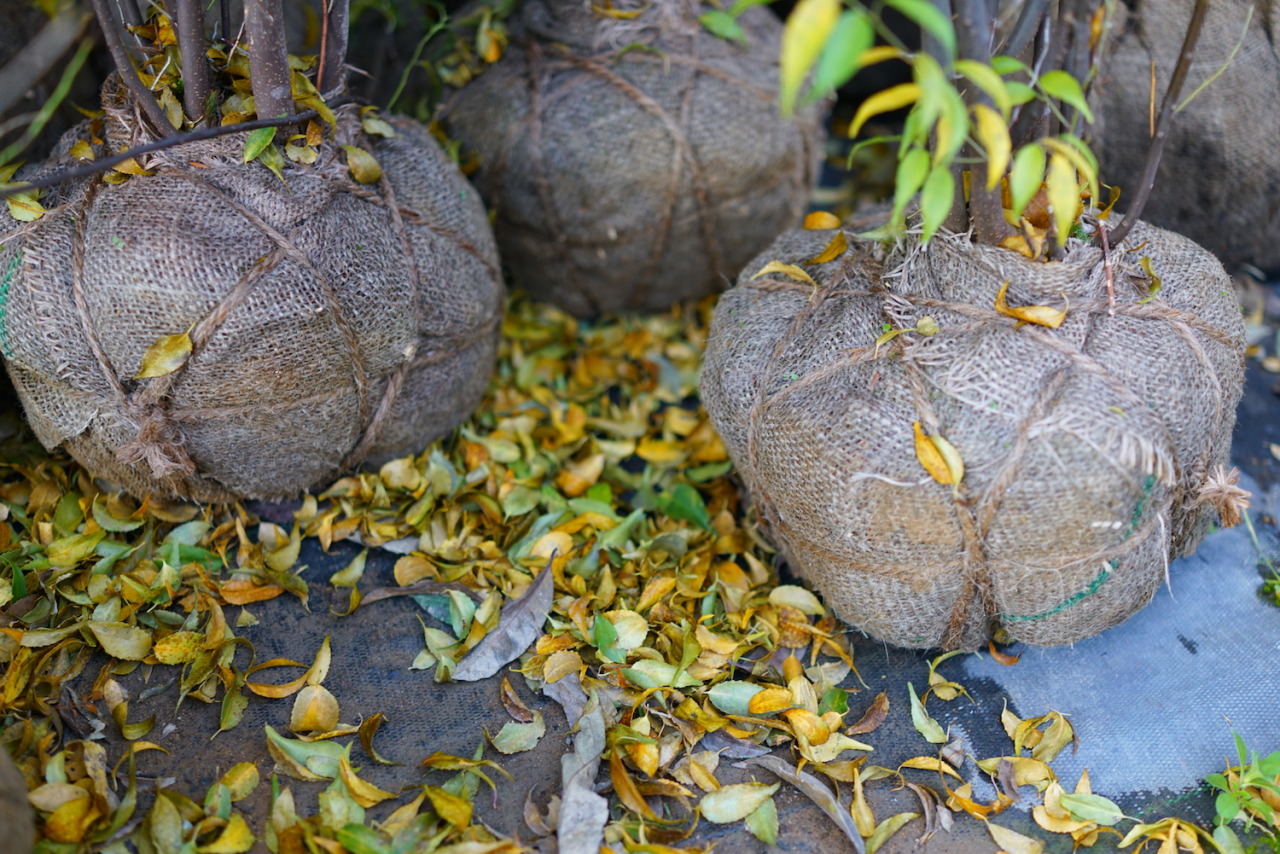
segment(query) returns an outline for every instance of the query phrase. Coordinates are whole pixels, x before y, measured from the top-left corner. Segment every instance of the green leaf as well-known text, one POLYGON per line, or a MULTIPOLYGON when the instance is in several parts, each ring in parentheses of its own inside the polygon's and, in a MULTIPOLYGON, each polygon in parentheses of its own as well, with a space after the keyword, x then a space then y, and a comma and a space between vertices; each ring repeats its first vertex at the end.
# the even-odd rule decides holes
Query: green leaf
POLYGON ((738 783, 724 786, 704 795, 699 805, 699 810, 703 818, 712 823, 723 824, 735 822, 745 818, 760 807, 765 802, 772 799, 772 795, 780 788, 781 782, 768 785, 757 783, 738 783))
POLYGON ((618 633, 612 622, 602 614, 597 613, 594 618, 592 627, 593 643, 601 655, 616 663, 624 663, 626 659, 626 653, 616 647, 618 633))
POLYGON ((389 854, 393 849, 383 841, 382 837, 375 831, 362 825, 353 823, 345 826, 336 832, 336 840, 348 851, 352 854, 389 854))
POLYGON ((1240 804, 1230 792, 1222 792, 1217 795, 1215 802, 1215 807, 1218 817, 1225 822, 1230 822, 1240 813, 1240 804))
POLYGON ((779 63, 779 106, 784 117, 793 114, 795 101, 805 77, 821 53, 824 46, 833 32, 838 21, 841 9, 840 0, 799 0, 786 21, 783 32, 779 63))
POLYGON ((244 141, 243 162, 248 163, 258 158, 261 154, 273 141, 277 128, 271 127, 265 127, 250 132, 244 141))
POLYGON ((946 743, 946 733, 934 718, 929 716, 914 689, 912 684, 908 683, 910 698, 912 723, 917 730, 929 742, 935 744, 946 743))
POLYGON ((713 10, 703 14, 698 21, 712 34, 726 40, 746 43, 745 34, 737 20, 730 14, 721 10, 713 10))
POLYGON ((916 146, 905 154, 899 164, 896 172, 894 204, 893 209, 895 218, 903 211, 910 200, 921 187, 929 173, 930 159, 928 152, 922 148, 916 146))
POLYGON ((697 489, 688 484, 680 483, 659 498, 659 509, 671 518, 691 522, 705 529, 710 529, 709 515, 701 495, 697 489))
POLYGON ((1030 143, 1025 145, 1015 154, 1010 175, 1010 188, 1012 211, 1015 218, 1019 217, 1039 190, 1044 178, 1046 162, 1046 154, 1038 143, 1030 143))
POLYGON ((1088 122, 1092 123, 1094 119, 1079 82, 1069 73, 1059 69, 1055 69, 1042 74, 1036 84, 1045 94, 1062 101, 1076 109, 1088 122))
POLYGON ((992 101, 1005 119, 1009 119, 1012 103, 1005 82, 992 67, 973 60, 961 59, 955 62, 955 69, 990 97, 992 101))
POLYGON ((778 816, 775 802, 772 797, 763 802, 759 807, 748 815, 745 820, 745 825, 750 832, 764 843, 771 846, 776 845, 779 828, 778 816))
POLYGON ((875 854, 889 838, 910 821, 920 817, 920 814, 913 812, 903 812, 891 816, 878 824, 866 842, 866 854, 875 854))
POLYGON ((497 735, 490 738, 491 743, 497 750, 505 755, 509 755, 532 750, 546 731, 544 718, 541 713, 535 710, 533 722, 527 723, 520 723, 510 722, 506 723, 497 735))
POLYGON ((749 704, 752 697, 763 690, 762 686, 750 682, 734 680, 717 683, 707 691, 707 697, 715 707, 726 714, 745 716, 749 715, 749 704))
POLYGON ((1015 106, 1019 106, 1036 99, 1036 91, 1029 85, 1020 81, 1006 81, 1006 89, 1010 97, 1011 104, 1015 106))
POLYGON ((818 60, 813 79, 809 100, 813 101, 847 83, 857 71, 862 54, 874 44, 875 34, 869 15, 863 8, 842 12, 831 36, 827 41, 818 60))
POLYGON ((1212 839, 1222 854, 1245 854, 1245 851, 1239 839, 1232 829, 1224 825, 1220 825, 1213 830, 1212 839))
POLYGON ((1030 68, 1023 62, 1013 57, 1002 55, 993 56, 990 63, 992 69, 997 73, 1003 76, 1019 72, 1030 72, 1030 68))
POLYGON ((948 65, 953 61, 956 51, 956 36, 950 18, 928 0, 887 0, 886 5, 896 10, 936 38, 942 47, 948 65))
POLYGON ((378 183, 382 175, 381 166, 373 155, 363 148, 352 145, 343 145, 342 147, 347 155, 347 164, 352 177, 359 183, 368 185, 378 183))
POLYGON ((1061 805, 1071 812, 1076 819, 1087 821, 1093 821, 1100 825, 1111 826, 1125 818, 1123 811, 1112 801, 1100 795, 1064 793, 1060 798, 1061 805))
POLYGON ((922 241, 927 242, 947 218, 954 199, 954 181, 949 165, 944 164, 933 168, 925 182, 921 192, 920 205, 923 221, 922 241))

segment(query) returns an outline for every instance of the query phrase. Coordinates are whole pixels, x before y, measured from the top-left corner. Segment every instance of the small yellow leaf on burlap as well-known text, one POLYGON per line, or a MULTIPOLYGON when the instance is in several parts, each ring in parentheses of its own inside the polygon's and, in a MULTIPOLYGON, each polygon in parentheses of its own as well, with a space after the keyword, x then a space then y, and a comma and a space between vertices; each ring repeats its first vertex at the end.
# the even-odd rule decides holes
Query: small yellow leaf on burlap
POLYGON ((917 459, 929 474, 940 484, 959 484, 964 476, 964 463, 958 452, 950 442, 940 435, 926 436, 918 421, 913 423, 917 459))
POLYGON ((795 280, 817 286, 816 282, 801 268, 795 265, 787 264, 775 259, 767 264, 751 277, 751 281, 772 273, 779 273, 795 280))
POLYGON ((343 145, 342 148, 346 151, 348 167, 352 176, 360 184, 375 184, 381 179, 382 169, 376 158, 368 151, 360 147, 352 145, 343 145))
POLYGON ((823 251, 817 255, 803 262, 810 265, 823 264, 835 259, 847 251, 848 247, 847 239, 843 231, 837 232, 823 251))
POLYGON ((1005 281, 998 292, 995 301, 995 309, 997 313, 1017 319, 1020 327, 1024 322, 1056 329, 1061 326, 1067 314, 1066 310, 1053 308, 1049 306, 1039 305, 1016 307, 1010 307, 1006 300, 1006 293, 1010 282, 1005 281))
POLYGON ((839 217, 827 211, 815 211, 807 214, 803 222, 803 228, 807 230, 823 230, 839 228, 841 225, 841 221, 839 217))
POLYGON ((180 334, 163 336, 152 342, 144 353, 138 373, 134 375, 133 379, 141 379, 159 377, 172 373, 182 367, 191 356, 193 344, 188 331, 180 334))

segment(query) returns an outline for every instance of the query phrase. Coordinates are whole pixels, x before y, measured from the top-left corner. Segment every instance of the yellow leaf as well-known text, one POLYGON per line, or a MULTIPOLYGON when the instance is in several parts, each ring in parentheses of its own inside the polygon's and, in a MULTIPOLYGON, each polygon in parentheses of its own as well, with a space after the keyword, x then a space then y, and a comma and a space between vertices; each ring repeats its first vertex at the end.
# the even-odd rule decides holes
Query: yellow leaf
POLYGON ((769 592, 768 600, 771 605, 782 607, 791 607, 809 616, 825 616, 825 610, 815 595, 810 591, 797 585, 778 585, 769 592))
POLYGON ((1009 164, 1011 157, 1011 141, 1006 123, 998 112, 985 104, 977 104, 972 108, 975 121, 974 130, 977 140, 987 155, 987 191, 994 190, 999 184, 1009 164))
POLYGON ((139 379, 159 377, 172 373, 182 367, 191 356, 193 344, 189 334, 190 330, 180 334, 163 336, 152 342, 144 352, 139 370, 132 378, 139 379))
POLYGON ((914 82, 898 84, 876 93, 865 100, 859 107, 850 126, 848 134, 850 138, 856 137, 864 124, 874 116, 906 107, 918 101, 923 90, 919 84, 914 82))
POLYGON ((339 758, 338 766, 340 778, 350 793, 352 798, 362 807, 367 808, 397 796, 393 793, 387 792, 359 778, 345 756, 339 758))
POLYGON ((963 461, 955 447, 947 440, 941 436, 926 436, 918 421, 913 423, 917 459, 925 469, 939 484, 959 484, 965 475, 963 461))
POLYGON ((981 760, 976 764, 986 773, 994 775, 998 772, 1001 761, 1008 761, 1012 766, 1016 785, 1033 785, 1039 790, 1045 789, 1048 784, 1057 778, 1051 768, 1044 762, 1031 757, 1013 756, 1006 757, 992 757, 981 760))
POLYGON ((243 854, 253 847, 255 838, 242 815, 238 812, 233 812, 227 823, 214 841, 196 848, 198 854, 243 854))
POLYGON ((646 438, 640 442, 635 451, 636 455, 645 461, 657 464, 672 464, 682 462, 687 456, 690 449, 683 443, 650 438, 646 438))
POLYGON ((815 211, 806 215, 803 224, 803 228, 807 230, 826 230, 839 228, 842 223, 839 217, 827 211, 815 211))
POLYGON ((801 268, 795 265, 787 264, 779 260, 772 260, 751 277, 752 281, 766 275, 774 273, 780 273, 797 281, 805 282, 816 287, 817 283, 801 268))
POLYGON ((590 7, 593 12, 608 17, 621 20, 635 19, 649 9, 651 4, 635 10, 622 10, 615 8, 609 0, 605 0, 603 7, 592 3, 590 7))
POLYGON ((25 192, 17 193, 6 198, 7 207, 11 216, 21 222, 30 222, 38 220, 46 213, 46 209, 37 200, 40 190, 31 190, 25 192))
POLYGON ((796 97, 808 72, 821 53, 826 42, 836 26, 842 7, 840 0, 800 0, 787 18, 782 36, 779 63, 779 105, 783 116, 790 116, 793 111, 796 97))
POLYGON ((1015 318, 1019 321, 1018 327, 1025 323, 1029 323, 1056 329, 1062 325, 1067 314, 1066 310, 1040 305, 1017 307, 1010 307, 1006 300, 1006 294, 1010 283, 1006 280, 998 291, 995 302, 995 311, 999 314, 1015 318))
POLYGON ((1053 214, 1058 242, 1064 243, 1079 212, 1081 205, 1079 193, 1080 189, 1077 171, 1067 156, 1055 150, 1050 156, 1046 181, 1046 191, 1053 214))
POLYGON ((368 151, 360 147, 352 145, 342 145, 347 154, 347 164, 353 179, 362 184, 375 184, 381 179, 382 169, 376 158, 368 151))
POLYGON ((169 665, 189 662, 201 651, 205 638, 201 633, 189 631, 184 631, 171 634, 154 643, 152 651, 160 663, 169 665))
POLYGON ((143 176, 151 176, 155 172, 147 170, 140 166, 134 157, 113 166, 114 171, 128 175, 143 176))
POLYGON ((293 731, 298 733, 327 732, 334 729, 339 722, 340 712, 337 700, 323 685, 306 685, 298 692, 293 707, 289 727, 293 731))
POLYGON ((904 761, 898 768, 910 768, 924 770, 932 770, 947 774, 958 780, 964 780, 951 766, 939 758, 930 756, 917 756, 904 761))
POLYGON ((814 713, 804 708, 792 708, 784 711, 780 714, 788 723, 795 734, 809 744, 816 746, 822 746, 832 737, 830 728, 823 719, 814 713))
POLYGON ((803 262, 804 264, 813 265, 826 263, 837 258, 849 249, 847 239, 843 231, 838 231, 823 251, 817 255, 803 262))
POLYGON ((854 773, 853 777, 854 783, 854 796, 851 806, 851 815, 860 835, 866 838, 874 833, 876 826, 874 815, 865 798, 861 774, 854 773))
POLYGON ((231 768, 220 778, 219 782, 228 788, 232 802, 240 800, 252 793, 260 782, 260 777, 257 767, 251 762, 241 762, 231 768))
POLYGON ((151 649, 151 634, 144 629, 119 622, 95 622, 88 622, 88 627, 95 637, 103 651, 117 659, 133 661, 141 661, 151 649))
POLYGON ((458 828, 466 827, 471 823, 472 807, 470 802, 436 786, 425 786, 424 789, 436 813, 446 821, 458 828))
POLYGON ((866 854, 875 854, 885 842, 906 824, 920 817, 920 813, 910 812, 902 812, 889 817, 879 824, 866 842, 866 854))
POLYGON ((722 787, 703 796, 699 806, 702 816, 708 821, 718 824, 732 823, 743 819, 771 797, 780 787, 780 782, 769 785, 758 783, 740 783, 722 787))
POLYGON ((794 708, 796 704, 791 694, 787 689, 779 687, 771 687, 760 691, 751 697, 748 703, 748 713, 753 716, 765 716, 772 715, 784 710, 794 708))
POLYGON ((100 814, 93 804, 91 796, 66 801, 51 814, 44 824, 44 835, 53 842, 68 843, 77 843, 82 841, 91 824, 100 814))
POLYGON ((999 847, 1010 854, 1043 854, 1043 846, 1041 842, 999 825, 987 821, 987 827, 993 839, 999 847))

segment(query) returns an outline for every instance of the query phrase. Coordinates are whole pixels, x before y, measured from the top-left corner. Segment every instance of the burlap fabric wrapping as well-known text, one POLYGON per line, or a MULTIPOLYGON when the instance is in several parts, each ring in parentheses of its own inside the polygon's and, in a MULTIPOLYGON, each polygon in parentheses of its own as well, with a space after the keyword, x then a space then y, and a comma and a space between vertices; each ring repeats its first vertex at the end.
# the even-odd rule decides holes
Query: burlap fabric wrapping
MULTIPOLYGON (((1275 41, 1280 34, 1280 2, 1247 0, 1212 0, 1195 55, 1195 60, 1183 90, 1185 97, 1218 71, 1222 74, 1175 115, 1154 190, 1143 216, 1156 224, 1182 232, 1215 253, 1229 269, 1245 262, 1280 271, 1280 149, 1275 142, 1280 136, 1280 58, 1275 41)), ((1183 0, 1133 0, 1126 19, 1120 22, 1095 90, 1100 122, 1096 130, 1102 173, 1127 191, 1134 191, 1142 171, 1148 142, 1151 62, 1156 64, 1156 92, 1162 94, 1175 67, 1193 3, 1183 0)))
POLYGON ((505 264, 516 284, 581 316, 626 309, 658 309, 723 288, 747 260, 785 228, 798 224, 822 154, 819 110, 804 109, 797 120, 781 120, 776 103, 780 25, 770 11, 755 7, 739 16, 747 45, 715 37, 697 19, 708 8, 693 0, 614 4, 619 11, 640 11, 638 17, 622 20, 597 13, 583 0, 526 0, 509 22, 511 42, 506 56, 451 98, 441 114, 446 130, 479 156, 480 167, 473 179, 497 214, 495 230, 505 264))
MULTIPOLYGON (((155 492, 204 501, 291 495, 326 481, 349 467, 419 450, 467 416, 483 395, 494 360, 503 297, 498 261, 484 210, 477 196, 421 125, 393 118, 397 138, 365 138, 355 108, 341 111, 336 140, 372 150, 384 172, 379 184, 364 186, 352 181, 337 143, 325 142, 313 166, 287 165, 282 181, 260 163, 242 164, 243 134, 185 146, 142 159, 153 173, 110 186, 95 178, 66 186, 42 200, 51 211, 34 223, 20 226, 6 216, 8 234, 0 235, 0 346, 32 427, 45 446, 63 445, 91 471, 139 495, 155 492), (144 352, 159 338, 191 331, 192 355, 176 372, 135 381, 144 352)), ((133 120, 122 103, 108 102, 106 144, 114 151, 127 143, 133 120)), ((64 137, 62 151, 88 133, 64 137)))
POLYGON ((1117 303, 1110 315, 1101 250, 1080 244, 1060 263, 1036 264, 1006 250, 939 236, 924 250, 912 238, 886 256, 878 245, 857 242, 839 259, 811 268, 817 287, 778 275, 750 278, 773 258, 794 264, 817 255, 832 237, 831 231, 790 231, 748 265, 736 286, 722 297, 714 315, 701 382, 703 400, 767 526, 793 567, 813 581, 844 620, 878 638, 903 647, 976 648, 1000 625, 1015 639, 1038 644, 1067 644, 1115 625, 1146 604, 1165 577, 1169 556, 1195 547, 1213 510, 1201 498, 1214 469, 1226 461, 1243 375, 1243 327, 1227 276, 1212 255, 1176 234, 1139 223, 1122 252, 1111 252, 1117 303), (959 488, 933 481, 916 456, 913 423, 952 442, 965 464, 959 488), (994 310, 998 290, 1008 280, 1008 305, 1069 306, 1060 329, 1023 325, 994 310), (885 325, 910 330, 926 315, 941 327, 933 336, 907 332, 876 348, 885 325), (1164 286, 1150 302, 1148 279, 1138 271, 1139 256, 1147 256, 1164 286))

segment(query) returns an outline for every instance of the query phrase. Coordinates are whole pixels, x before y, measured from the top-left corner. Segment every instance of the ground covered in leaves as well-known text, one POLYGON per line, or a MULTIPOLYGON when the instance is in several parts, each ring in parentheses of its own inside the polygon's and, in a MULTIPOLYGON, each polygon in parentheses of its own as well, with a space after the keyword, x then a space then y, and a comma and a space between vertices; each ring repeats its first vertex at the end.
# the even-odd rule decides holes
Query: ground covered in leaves
MULTIPOLYGON (((730 476, 730 461, 694 395, 710 304, 590 325, 516 298, 506 318, 498 376, 478 414, 449 440, 371 472, 344 479, 294 505, 192 506, 133 501, 104 490, 70 460, 42 451, 11 412, 5 419, 0 457, 0 740, 27 778, 44 851, 235 853, 263 844, 273 852, 508 852, 543 847, 554 836, 561 854, 595 853, 603 843, 627 851, 706 850, 717 826, 743 827, 766 845, 779 837, 778 799, 796 791, 815 802, 853 849, 870 852, 981 821, 999 849, 1038 852, 1046 844, 995 819, 1017 800, 1032 800, 1037 835, 1087 847, 1099 839, 1163 851, 1238 850, 1227 837, 1175 817, 1139 822, 1093 791, 1088 777, 1058 781, 1050 763, 1076 740, 1068 715, 1052 710, 1026 720, 1004 711, 1005 750, 975 757, 934 718, 939 705, 967 702, 965 688, 945 676, 948 653, 921 667, 919 683, 881 687, 874 674, 859 673, 845 630, 807 588, 780 581, 774 558, 730 476), (314 645, 310 662, 270 656, 272 633, 292 632, 318 603, 341 620, 392 599, 422 641, 414 656, 385 664, 414 679, 425 706, 437 681, 474 682, 507 719, 453 754, 423 738, 415 756, 379 754, 380 697, 344 691, 328 636, 314 645), (185 718, 212 750, 180 761, 208 763, 207 788, 158 772, 169 728, 130 709, 161 700, 217 712, 185 718), (566 733, 553 751, 560 763, 559 790, 527 797, 518 829, 494 830, 497 790, 522 757, 566 733), (910 717, 919 754, 891 766, 878 764, 874 743, 891 710, 910 717), (353 555, 344 569, 319 576, 299 556, 317 548, 353 555), (910 808, 874 811, 876 789, 910 792, 910 808), (261 623, 258 616, 282 603, 293 616, 261 623)), ((1275 821, 1268 779, 1280 776, 1280 755, 1254 761, 1242 754, 1239 765, 1213 781, 1251 821, 1275 821)))

